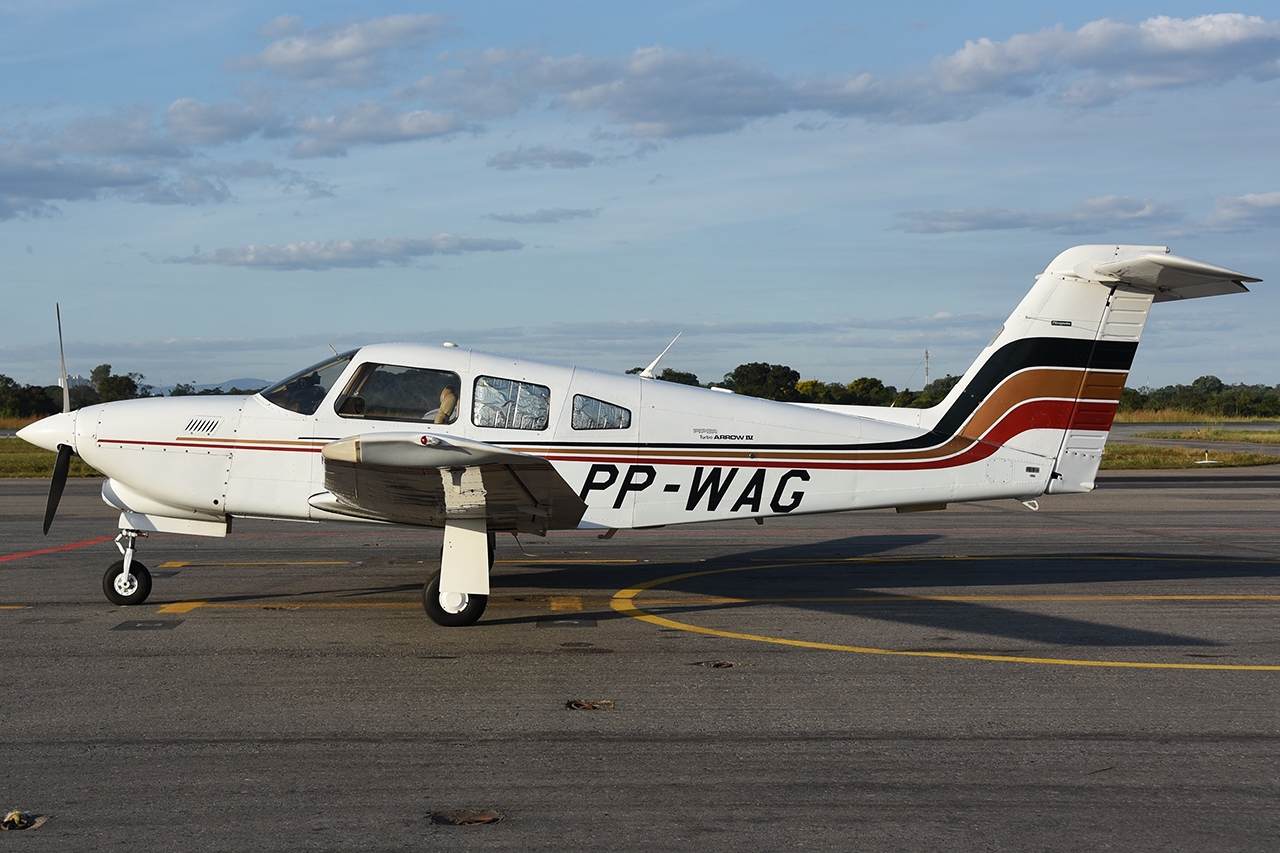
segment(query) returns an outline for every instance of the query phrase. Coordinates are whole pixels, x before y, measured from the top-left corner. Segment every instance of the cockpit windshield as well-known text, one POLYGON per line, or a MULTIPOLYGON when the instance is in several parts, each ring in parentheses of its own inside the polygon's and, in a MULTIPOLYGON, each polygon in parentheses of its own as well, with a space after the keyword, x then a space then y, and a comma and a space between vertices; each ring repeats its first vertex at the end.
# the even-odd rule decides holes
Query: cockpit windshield
POLYGON ((306 415, 314 414, 332 386, 343 372, 357 351, 353 350, 307 368, 264 390, 261 395, 270 402, 287 410, 306 415))

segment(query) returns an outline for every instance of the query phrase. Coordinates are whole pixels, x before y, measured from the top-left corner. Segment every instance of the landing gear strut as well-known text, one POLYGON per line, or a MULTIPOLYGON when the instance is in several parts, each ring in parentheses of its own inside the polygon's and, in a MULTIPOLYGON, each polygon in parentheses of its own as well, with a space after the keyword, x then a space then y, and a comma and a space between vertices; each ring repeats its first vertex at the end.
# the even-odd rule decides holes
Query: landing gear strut
POLYGON ((133 530, 123 530, 116 538, 115 542, 124 559, 113 563, 103 576, 103 589, 107 599, 117 606, 141 605, 151 593, 152 580, 149 572, 145 566, 134 559, 137 538, 146 536, 145 532, 133 530))
MULTIPOLYGON (((437 624, 447 627, 458 627, 471 625, 478 621, 486 608, 488 595, 471 593, 440 592, 441 572, 435 572, 423 587, 423 606, 429 617, 437 624)), ((495 534, 491 531, 487 531, 488 567, 491 571, 494 562, 495 534)))

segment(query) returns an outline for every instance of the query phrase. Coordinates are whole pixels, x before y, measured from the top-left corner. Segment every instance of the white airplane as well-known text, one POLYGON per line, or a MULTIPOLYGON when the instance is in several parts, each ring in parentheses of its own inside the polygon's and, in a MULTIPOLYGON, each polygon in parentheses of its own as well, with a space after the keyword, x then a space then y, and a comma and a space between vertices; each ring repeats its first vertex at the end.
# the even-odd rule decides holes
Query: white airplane
POLYGON ((653 380, 654 363, 637 377, 532 361, 443 345, 375 344, 332 357, 251 396, 148 398, 95 405, 49 417, 20 430, 23 440, 58 453, 44 525, 48 534, 74 453, 107 476, 102 498, 120 511, 117 545, 123 556, 103 576, 105 596, 116 605, 141 604, 151 591, 151 576, 135 556, 138 538, 157 532, 223 537, 238 516, 303 521, 358 521, 444 528, 441 568, 424 586, 424 609, 440 625, 474 624, 487 604, 494 532, 546 534, 548 530, 649 528, 682 523, 883 508, 906 511, 944 508, 950 502, 1015 498, 1034 508, 1038 495, 1090 492, 1135 351, 1152 303, 1240 292, 1258 279, 1149 246, 1088 245, 1069 249, 1054 260, 943 402, 929 409, 782 403, 653 380))

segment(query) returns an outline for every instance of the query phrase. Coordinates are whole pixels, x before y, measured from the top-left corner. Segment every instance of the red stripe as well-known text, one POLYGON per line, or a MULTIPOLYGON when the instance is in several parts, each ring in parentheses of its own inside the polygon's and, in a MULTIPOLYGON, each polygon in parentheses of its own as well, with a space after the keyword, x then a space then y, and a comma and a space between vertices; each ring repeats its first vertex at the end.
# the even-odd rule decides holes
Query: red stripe
POLYGON ((1083 402, 1078 403, 1070 425, 1070 429, 1090 430, 1108 432, 1118 409, 1118 403, 1088 403, 1083 402))
POLYGON ((69 544, 46 549, 0 556, 0 563, 19 559, 29 557, 71 550, 108 541, 112 541, 115 537, 105 536, 76 543, 69 544))
POLYGON ((303 452, 316 453, 321 452, 321 446, 292 447, 270 446, 261 446, 241 444, 227 444, 180 442, 169 442, 134 440, 106 439, 98 439, 99 444, 110 444, 144 446, 194 448, 240 450, 256 450, 290 452, 303 452))

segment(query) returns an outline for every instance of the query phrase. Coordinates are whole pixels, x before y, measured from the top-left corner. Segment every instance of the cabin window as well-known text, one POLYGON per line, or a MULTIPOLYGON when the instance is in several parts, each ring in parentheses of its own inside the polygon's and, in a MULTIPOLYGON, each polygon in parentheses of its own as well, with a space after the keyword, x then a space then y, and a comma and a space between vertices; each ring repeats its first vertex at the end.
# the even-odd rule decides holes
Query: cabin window
POLYGON ((359 367, 334 405, 341 417, 448 424, 456 421, 460 383, 458 374, 449 371, 370 363, 359 367))
POLYGON ((480 376, 474 381, 473 422, 476 426, 526 430, 543 430, 547 428, 548 420, 550 391, 548 387, 520 381, 487 376, 480 376))
POLYGON ((584 395, 574 395, 573 400, 571 427, 576 430, 625 429, 630 427, 631 413, 628 409, 584 395))
POLYGON ((268 401, 284 409, 306 415, 315 414, 330 389, 344 371, 357 351, 353 350, 305 369, 264 390, 261 394, 268 401))

